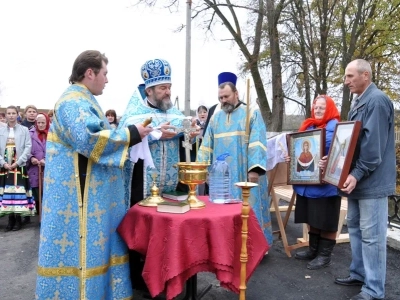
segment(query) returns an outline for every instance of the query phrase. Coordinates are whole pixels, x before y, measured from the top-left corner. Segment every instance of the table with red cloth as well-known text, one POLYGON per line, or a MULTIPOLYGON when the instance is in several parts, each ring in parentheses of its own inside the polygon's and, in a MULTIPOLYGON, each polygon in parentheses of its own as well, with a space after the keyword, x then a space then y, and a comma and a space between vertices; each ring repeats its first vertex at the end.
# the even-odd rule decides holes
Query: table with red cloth
MULTIPOLYGON (((142 274, 152 298, 165 291, 167 300, 172 299, 181 293, 187 280, 199 272, 212 272, 220 282, 221 286, 239 294, 240 276, 240 256, 242 239, 241 235, 242 223, 241 212, 242 204, 216 204, 209 202, 207 197, 198 197, 207 203, 204 209, 194 209, 182 214, 165 213, 157 212, 156 207, 146 207, 135 205, 130 209, 118 228, 118 232, 126 243, 129 249, 134 250, 145 256, 145 262, 142 274)), ((248 244, 247 280, 249 279, 269 248, 268 244, 260 227, 254 212, 250 210, 248 221, 248 244)))

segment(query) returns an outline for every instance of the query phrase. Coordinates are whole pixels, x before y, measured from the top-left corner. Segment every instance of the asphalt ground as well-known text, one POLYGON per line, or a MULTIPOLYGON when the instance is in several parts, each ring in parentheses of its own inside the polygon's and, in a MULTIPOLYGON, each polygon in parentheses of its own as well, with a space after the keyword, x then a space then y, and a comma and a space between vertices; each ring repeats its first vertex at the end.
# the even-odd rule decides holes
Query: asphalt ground
MULTIPOLYGON (((360 287, 347 287, 334 284, 334 277, 339 276, 347 276, 351 259, 350 244, 346 243, 336 245, 333 252, 331 266, 320 270, 312 271, 306 269, 306 262, 287 257, 280 240, 276 239, 268 254, 262 261, 249 281, 247 286, 246 295, 246 300, 297 300, 302 299, 313 300, 326 299, 341 300, 348 299, 359 292, 360 287)), ((39 234, 38 217, 34 217, 31 224, 26 225, 19 231, 4 232, 7 222, 7 218, 0 218, 0 300, 34 300, 39 234)), ((386 300, 400 300, 400 251, 388 247, 387 279, 386 284, 386 300)), ((198 278, 198 291, 211 284, 212 288, 201 300, 226 300, 239 299, 239 296, 220 287, 214 275, 210 273, 199 273, 198 278)), ((301 224, 295 224, 290 220, 287 229, 289 243, 294 243, 297 237, 301 237, 302 229, 301 224)), ((138 292, 134 295, 134 300, 144 300, 143 295, 138 292)), ((182 299, 183 295, 177 298, 182 299)))

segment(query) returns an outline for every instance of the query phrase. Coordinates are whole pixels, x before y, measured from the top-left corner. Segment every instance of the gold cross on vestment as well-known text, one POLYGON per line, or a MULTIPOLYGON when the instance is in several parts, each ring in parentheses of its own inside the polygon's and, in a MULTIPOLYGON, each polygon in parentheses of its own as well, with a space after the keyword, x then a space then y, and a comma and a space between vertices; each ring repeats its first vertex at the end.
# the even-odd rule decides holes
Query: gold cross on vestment
POLYGON ((46 184, 46 189, 48 188, 48 184, 56 183, 55 182, 55 180, 50 178, 50 176, 46 176, 44 179, 44 183, 46 184))
POLYGON ((61 246, 61 250, 60 250, 62 254, 64 254, 67 246, 72 246, 75 244, 71 241, 68 241, 67 238, 67 234, 65 231, 62 236, 63 238, 60 240, 56 240, 55 239, 54 244, 59 245, 61 246))
POLYGON ((50 147, 46 149, 46 161, 51 162, 53 159, 53 155, 58 155, 59 152, 54 148, 50 148, 50 147))
POLYGON ((101 217, 104 213, 105 215, 106 210, 105 209, 101 210, 99 210, 99 205, 97 203, 93 206, 95 206, 95 211, 93 212, 88 213, 88 217, 96 217, 97 219, 97 221, 100 225, 101 221, 101 217))
POLYGON ((73 217, 77 217, 80 215, 76 212, 73 212, 71 209, 72 206, 71 203, 68 203, 67 205, 67 209, 64 211, 59 211, 58 214, 60 215, 64 215, 65 219, 64 223, 67 224, 70 222, 70 218, 73 217))
POLYGON ((55 290, 54 297, 54 298, 49 299, 51 300, 58 300, 62 299, 58 296, 60 296, 60 292, 57 290, 56 292, 55 290))
POLYGON ((89 187, 91 188, 94 195, 98 194, 97 193, 97 187, 102 185, 103 183, 103 181, 99 180, 101 181, 96 181, 94 177, 92 177, 90 183, 89 187))
POLYGON ((73 174, 71 174, 70 179, 70 181, 66 182, 68 181, 64 181, 63 180, 62 185, 69 187, 69 194, 72 195, 74 191, 74 190, 76 187, 76 176, 73 174))
POLYGON ((76 124, 77 123, 81 121, 85 121, 87 116, 88 116, 90 115, 81 108, 79 108, 79 117, 75 119, 76 124))
POLYGON ((104 251, 106 240, 107 242, 107 238, 104 237, 103 232, 100 231, 99 236, 100 236, 98 240, 94 242, 95 247, 96 246, 100 246, 103 251, 104 251))

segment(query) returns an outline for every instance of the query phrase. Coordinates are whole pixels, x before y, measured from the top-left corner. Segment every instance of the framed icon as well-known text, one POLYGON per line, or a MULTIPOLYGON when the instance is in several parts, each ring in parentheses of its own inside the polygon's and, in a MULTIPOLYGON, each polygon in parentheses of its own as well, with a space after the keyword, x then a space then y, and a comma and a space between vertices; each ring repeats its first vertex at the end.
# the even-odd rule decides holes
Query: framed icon
POLYGON ((350 122, 341 122, 337 123, 329 152, 325 171, 322 180, 338 187, 339 188, 343 188, 343 184, 346 180, 350 170, 351 164, 361 127, 361 121, 352 121, 350 122))
POLYGON ((324 154, 323 152, 325 147, 325 128, 321 129, 318 129, 301 132, 293 133, 287 135, 288 153, 290 157, 290 163, 288 169, 288 184, 322 184, 322 172, 318 166, 318 162, 324 154))

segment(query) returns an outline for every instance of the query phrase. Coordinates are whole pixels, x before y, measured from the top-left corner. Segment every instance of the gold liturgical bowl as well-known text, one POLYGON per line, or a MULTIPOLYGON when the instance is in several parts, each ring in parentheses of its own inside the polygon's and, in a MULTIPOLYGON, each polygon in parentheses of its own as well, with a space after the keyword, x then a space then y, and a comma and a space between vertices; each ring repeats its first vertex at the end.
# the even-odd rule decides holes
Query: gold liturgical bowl
POLYGON ((197 198, 196 193, 196 189, 197 185, 205 182, 207 177, 209 163, 203 162, 179 162, 177 165, 179 170, 178 173, 178 177, 180 182, 189 186, 189 194, 187 200, 186 200, 189 204, 191 209, 199 209, 205 207, 205 203, 197 198))

